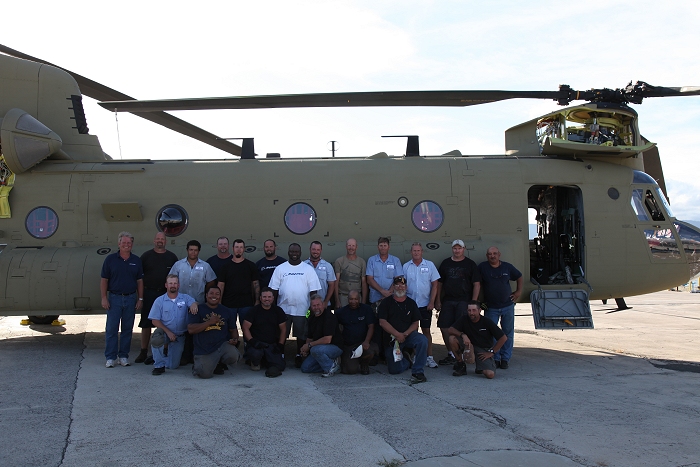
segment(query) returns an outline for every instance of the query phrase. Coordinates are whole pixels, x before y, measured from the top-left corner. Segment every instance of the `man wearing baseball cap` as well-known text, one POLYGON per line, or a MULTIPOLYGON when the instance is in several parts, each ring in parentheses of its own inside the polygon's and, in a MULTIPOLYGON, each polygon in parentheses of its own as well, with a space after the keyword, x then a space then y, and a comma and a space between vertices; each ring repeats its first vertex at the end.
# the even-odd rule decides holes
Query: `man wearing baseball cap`
POLYGON ((437 323, 442 333, 445 345, 449 352, 446 358, 439 361, 439 365, 452 365, 457 361, 450 350, 448 329, 462 316, 466 314, 468 302, 479 297, 481 277, 476 263, 464 255, 465 245, 462 240, 458 239, 452 242, 452 256, 443 260, 438 270, 440 276, 435 304, 435 308, 440 312, 437 323))

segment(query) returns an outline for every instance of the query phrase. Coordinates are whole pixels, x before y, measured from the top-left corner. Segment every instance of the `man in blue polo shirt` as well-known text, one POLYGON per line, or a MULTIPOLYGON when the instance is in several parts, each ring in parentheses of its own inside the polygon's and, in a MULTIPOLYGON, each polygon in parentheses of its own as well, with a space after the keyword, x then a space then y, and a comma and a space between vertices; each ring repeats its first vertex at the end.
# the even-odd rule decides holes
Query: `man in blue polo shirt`
MULTIPOLYGON (((378 242, 378 253, 367 260, 366 271, 366 281, 369 288, 369 297, 370 303, 375 313, 378 313, 378 307, 380 303, 384 298, 392 296, 394 288, 393 283, 394 277, 403 276, 403 270, 401 262, 397 257, 389 254, 390 245, 390 241, 388 237, 379 237, 378 242)), ((380 350, 379 357, 383 359, 384 353, 384 330, 380 327, 376 327, 373 339, 377 344, 380 350)))
POLYGON ((421 243, 417 242, 412 244, 411 251, 412 260, 403 265, 403 272, 407 281, 407 296, 415 301, 418 306, 421 315, 420 324, 420 328, 422 332, 426 337, 428 341, 426 365, 431 368, 437 368, 438 364, 434 360, 432 350, 432 338, 430 329, 431 325, 433 311, 436 299, 438 282, 440 276, 433 262, 422 258, 423 250, 421 243))
POLYGON ((155 300, 148 317, 157 329, 152 338, 152 350, 154 361, 153 375, 160 375, 165 372, 165 368, 176 369, 180 366, 180 362, 185 343, 185 334, 187 330, 188 318, 188 309, 195 314, 198 308, 195 301, 191 296, 179 293, 179 277, 175 274, 169 274, 166 279, 166 293, 155 300), (164 345, 167 341, 168 349, 166 355, 164 345))
POLYGON ((332 265, 326 261, 321 257, 322 249, 322 244, 318 241, 313 241, 310 246, 310 256, 307 260, 303 261, 313 267, 319 279, 321 288, 318 292, 318 294, 324 297, 324 304, 327 308, 327 311, 330 311, 330 302, 334 295, 336 286, 337 286, 335 273, 332 265))
POLYGON ((105 333, 106 343, 105 348, 106 368, 113 368, 117 362, 121 366, 130 366, 128 358, 131 342, 135 316, 135 312, 141 309, 143 302, 143 270, 141 261, 139 257, 131 253, 134 237, 128 232, 121 232, 118 236, 118 243, 119 251, 106 257, 102 267, 100 287, 101 295, 101 305, 107 312, 105 333), (121 340, 118 334, 121 322, 121 340))

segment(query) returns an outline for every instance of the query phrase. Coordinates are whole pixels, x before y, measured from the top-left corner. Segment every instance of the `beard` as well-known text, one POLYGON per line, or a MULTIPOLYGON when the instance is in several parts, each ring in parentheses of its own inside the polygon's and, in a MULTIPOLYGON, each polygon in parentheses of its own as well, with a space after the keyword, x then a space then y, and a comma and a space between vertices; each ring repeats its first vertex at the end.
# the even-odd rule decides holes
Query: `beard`
POLYGON ((406 292, 407 293, 405 290, 401 291, 395 290, 394 292, 394 296, 400 298, 406 296, 406 292))
POLYGON ((272 258, 275 254, 274 250, 273 252, 265 252, 266 259, 267 258, 272 258))

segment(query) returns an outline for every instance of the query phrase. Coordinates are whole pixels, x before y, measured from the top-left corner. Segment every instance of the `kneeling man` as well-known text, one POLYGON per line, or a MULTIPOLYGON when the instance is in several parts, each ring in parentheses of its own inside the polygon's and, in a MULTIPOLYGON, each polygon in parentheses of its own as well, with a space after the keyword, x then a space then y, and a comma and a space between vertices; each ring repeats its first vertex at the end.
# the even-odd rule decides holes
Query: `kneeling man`
POLYGON ((193 336, 194 352, 194 364, 192 370, 193 375, 206 379, 212 377, 219 363, 226 365, 237 363, 242 357, 237 349, 239 338, 236 322, 236 317, 229 308, 220 305, 221 291, 216 285, 206 287, 205 296, 206 304, 199 306, 197 313, 189 316, 188 332, 193 336))
POLYGON ((372 341, 375 328, 375 314, 369 305, 360 303, 360 292, 356 289, 351 289, 347 296, 348 305, 335 312, 338 322, 342 326, 343 352, 341 359, 341 370, 343 374, 356 374, 359 366, 360 373, 364 375, 369 374, 369 363, 372 358, 379 353, 378 345, 372 341), (362 352, 360 358, 352 358, 353 353, 361 344, 362 352))
POLYGON ((188 308, 192 311, 196 310, 197 305, 194 299, 188 295, 179 293, 179 279, 177 275, 169 274, 166 278, 166 293, 155 300, 148 317, 157 329, 151 341, 154 361, 153 375, 160 375, 165 372, 165 368, 174 369, 179 367, 185 343, 185 334, 187 330, 188 308), (165 349, 166 341, 168 344, 167 353, 165 349))
POLYGON ((478 301, 470 301, 467 305, 467 315, 460 318, 448 329, 450 349, 455 353, 457 360, 454 366, 453 376, 461 376, 467 373, 466 367, 461 350, 471 344, 475 354, 476 367, 475 374, 482 374, 489 379, 494 378, 496 366, 494 358, 508 338, 499 327, 491 320, 482 316, 478 301), (497 344, 491 346, 495 339, 497 344))
POLYGON ((247 356, 251 363, 251 370, 259 371, 262 365, 266 367, 266 376, 271 377, 279 376, 286 366, 284 358, 284 348, 286 337, 286 316, 283 309, 274 304, 274 295, 270 287, 264 287, 260 295, 260 303, 250 310, 243 321, 242 328, 244 338, 247 343, 247 356))
POLYGON ((311 314, 308 321, 308 330, 306 342, 300 349, 302 356, 306 357, 301 366, 301 371, 305 373, 314 373, 323 372, 322 377, 331 377, 340 370, 339 359, 342 353, 340 346, 343 342, 339 331, 337 319, 334 314, 326 310, 324 298, 315 293, 311 298, 311 314))
POLYGON ((385 331, 384 340, 385 355, 388 368, 390 374, 399 374, 411 367, 412 371, 411 385, 428 381, 424 374, 424 367, 426 363, 428 342, 425 336, 417 332, 421 315, 416 302, 407 296, 406 277, 398 276, 393 279, 393 295, 382 300, 379 305, 377 315, 381 328, 385 331), (394 357, 394 350, 395 342, 399 342, 399 347, 402 352, 407 349, 414 349, 413 359, 409 359, 409 355, 397 362, 394 357))

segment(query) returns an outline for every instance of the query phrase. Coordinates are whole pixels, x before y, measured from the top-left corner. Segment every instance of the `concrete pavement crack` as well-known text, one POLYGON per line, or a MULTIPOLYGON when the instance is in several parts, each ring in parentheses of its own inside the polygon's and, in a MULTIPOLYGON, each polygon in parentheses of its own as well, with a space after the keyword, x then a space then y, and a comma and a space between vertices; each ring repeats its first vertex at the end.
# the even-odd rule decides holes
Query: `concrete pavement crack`
POLYGON ((75 393, 78 386, 78 382, 80 371, 85 360, 85 353, 87 349, 87 344, 85 340, 87 336, 87 332, 83 332, 83 347, 81 353, 81 358, 74 378, 69 409, 69 421, 65 439, 61 454, 61 458, 58 466, 63 465, 68 447, 70 443, 73 421, 74 423, 73 409, 74 411, 75 393))

